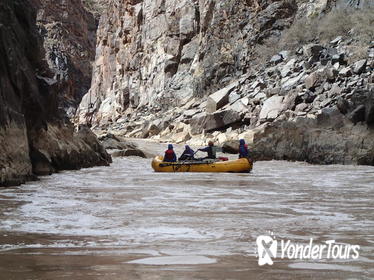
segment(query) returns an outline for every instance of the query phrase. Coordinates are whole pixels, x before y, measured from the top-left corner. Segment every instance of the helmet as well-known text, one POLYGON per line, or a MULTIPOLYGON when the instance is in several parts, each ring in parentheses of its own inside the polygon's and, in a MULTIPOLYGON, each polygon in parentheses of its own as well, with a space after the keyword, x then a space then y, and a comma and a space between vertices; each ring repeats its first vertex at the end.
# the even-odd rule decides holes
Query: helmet
POLYGON ((208 144, 209 146, 213 146, 214 145, 213 141, 209 141, 208 144))
POLYGON ((173 150, 173 145, 172 144, 168 144, 168 148, 169 150, 173 150))

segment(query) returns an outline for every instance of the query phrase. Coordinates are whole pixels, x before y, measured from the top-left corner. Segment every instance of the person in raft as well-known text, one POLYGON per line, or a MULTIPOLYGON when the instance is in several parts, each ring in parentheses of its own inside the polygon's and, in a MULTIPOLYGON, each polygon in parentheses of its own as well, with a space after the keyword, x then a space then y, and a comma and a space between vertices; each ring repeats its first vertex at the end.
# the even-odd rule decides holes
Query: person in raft
POLYGON ((169 143, 168 148, 165 152, 165 153, 163 161, 166 162, 176 162, 177 158, 175 153, 173 149, 173 145, 169 143))
POLYGON ((209 141, 208 144, 208 146, 204 148, 198 149, 198 151, 207 152, 208 156, 203 159, 216 159, 216 152, 217 150, 215 146, 214 145, 213 141, 209 141))
POLYGON ((178 160, 180 161, 185 160, 194 160, 194 151, 187 145, 186 144, 184 152, 182 154, 179 158, 178 160))
POLYGON ((239 144, 239 158, 245 158, 250 159, 249 151, 248 149, 248 145, 246 144, 244 139, 240 139, 239 144))

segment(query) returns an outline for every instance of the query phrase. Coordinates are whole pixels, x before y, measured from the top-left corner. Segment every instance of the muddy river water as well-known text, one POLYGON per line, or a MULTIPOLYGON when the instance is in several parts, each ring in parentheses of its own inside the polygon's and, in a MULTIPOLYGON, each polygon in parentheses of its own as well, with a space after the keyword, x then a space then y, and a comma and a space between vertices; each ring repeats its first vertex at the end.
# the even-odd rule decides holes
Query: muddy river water
POLYGON ((362 166, 317 166, 279 161, 257 162, 252 174, 159 174, 150 170, 150 159, 124 158, 115 160, 111 167, 101 167, 59 173, 22 186, 0 190, 0 279, 249 279, 374 279, 374 168, 362 166), (328 240, 334 240, 340 244, 360 245, 358 258, 334 259, 324 256, 320 259, 290 259, 277 256, 272 258, 275 264, 259 266, 256 238, 261 235, 268 235, 271 231, 275 240, 287 240, 299 244, 309 244, 312 237, 314 244, 324 244, 328 240))

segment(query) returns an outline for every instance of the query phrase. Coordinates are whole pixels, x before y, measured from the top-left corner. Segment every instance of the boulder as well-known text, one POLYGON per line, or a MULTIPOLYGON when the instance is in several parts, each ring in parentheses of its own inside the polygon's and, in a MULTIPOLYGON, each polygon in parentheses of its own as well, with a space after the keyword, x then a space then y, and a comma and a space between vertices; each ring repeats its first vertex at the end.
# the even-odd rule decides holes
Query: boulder
POLYGON ((112 157, 122 157, 135 156, 143 158, 146 158, 146 156, 143 151, 133 148, 135 149, 128 149, 124 150, 116 151, 112 153, 111 154, 112 157))
POLYGON ((331 89, 330 89, 328 93, 328 97, 335 97, 340 96, 343 90, 336 84, 334 84, 331 89))
POLYGON ((299 100, 301 102, 301 100, 304 101, 306 103, 312 103, 315 99, 317 96, 317 94, 312 92, 313 91, 307 91, 303 94, 298 96, 302 98, 300 99, 302 100, 299 99, 297 100, 299 104, 299 100))
POLYGON ((353 66, 353 72, 356 74, 360 74, 364 71, 366 67, 367 61, 366 59, 362 59, 364 60, 357 61, 353 66))
POLYGON ((192 135, 200 134, 204 131, 203 126, 206 120, 207 114, 206 112, 202 112, 193 116, 193 117, 190 121, 191 131, 192 135))
POLYGON ((309 56, 315 57, 319 57, 319 56, 321 52, 324 48, 323 46, 316 44, 308 44, 303 47, 303 52, 306 56, 311 57, 309 56))
POLYGON ((276 159, 306 161, 311 163, 326 164, 338 163, 345 164, 373 164, 374 148, 373 141, 370 140, 374 135, 372 130, 368 130, 365 126, 358 125, 354 127, 350 125, 344 126, 345 121, 339 112, 335 113, 331 110, 322 120, 317 120, 302 117, 292 121, 287 121, 270 123, 262 133, 256 136, 253 149, 253 155, 256 160, 276 159))
POLYGON ((252 145, 256 136, 256 135, 261 128, 261 127, 259 128, 248 130, 238 135, 238 139, 244 139, 245 141, 248 145, 252 145))
POLYGON ((343 39, 342 36, 339 36, 337 37, 331 41, 330 40, 330 44, 335 45, 339 44, 342 40, 343 39))
POLYGON ((181 58, 181 63, 187 63, 191 62, 194 58, 196 54, 198 47, 198 42, 195 40, 194 40, 184 46, 183 47, 181 58))
POLYGON ((295 109, 296 112, 301 112, 305 111, 308 107, 308 104, 304 103, 301 103, 297 105, 295 109))
POLYGON ((244 105, 242 101, 243 100, 237 100, 237 101, 229 106, 228 105, 228 109, 232 110, 241 114, 245 114, 247 110, 247 106, 244 105))
POLYGON ((135 148, 137 146, 134 144, 129 142, 122 139, 121 138, 110 133, 100 137, 99 140, 105 149, 109 150, 113 150, 118 149, 118 150, 129 149, 135 148))
POLYGON ((235 102, 236 101, 242 97, 236 92, 234 91, 230 93, 229 96, 229 103, 231 104, 235 102))
POLYGON ((137 144, 110 133, 107 133, 107 134, 100 136, 99 139, 101 143, 105 149, 109 150, 109 151, 113 157, 139 156, 144 158, 147 156, 138 148, 137 144))
POLYGON ((359 105, 351 112, 346 116, 355 124, 358 124, 356 123, 361 122, 365 121, 365 112, 366 114, 365 106, 363 105, 359 105))
POLYGON ((344 68, 339 71, 339 75, 344 77, 348 77, 352 75, 352 71, 350 67, 346 67, 344 68))
POLYGON ((348 111, 350 107, 349 104, 349 102, 345 99, 341 97, 340 96, 337 100, 337 107, 342 114, 346 114, 348 111))
POLYGON ((280 71, 281 75, 283 78, 291 74, 295 66, 296 60, 297 59, 291 59, 282 67, 281 67, 280 71))
POLYGON ((263 105, 259 116, 260 120, 272 120, 276 119, 284 108, 283 100, 284 98, 285 97, 281 96, 274 95, 265 101, 263 105))
POLYGON ((297 105, 298 96, 299 96, 297 92, 295 91, 290 92, 292 93, 287 94, 284 98, 283 102, 284 110, 294 110, 296 105, 297 105))
POLYGON ((229 102, 229 96, 231 92, 238 84, 238 82, 235 82, 218 91, 210 95, 207 100, 206 106, 206 110, 208 113, 212 113, 221 108, 229 102))
POLYGON ((327 98, 325 99, 321 102, 320 106, 323 108, 330 104, 331 104, 332 100, 331 98, 327 98))
POLYGON ((188 131, 189 127, 187 124, 180 122, 179 122, 174 126, 173 131, 175 133, 179 133, 184 131, 188 131))
POLYGON ((222 144, 227 140, 227 136, 226 133, 221 133, 217 135, 216 137, 216 141, 218 144, 222 144))
POLYGON ((172 138, 174 142, 178 144, 181 143, 185 143, 189 140, 191 139, 191 135, 190 135, 189 131, 184 130, 184 131, 178 133, 174 135, 173 136, 172 138))
POLYGON ((296 86, 303 78, 305 74, 304 72, 300 72, 297 76, 287 79, 283 82, 282 80, 282 89, 286 91, 290 90, 296 86))
POLYGON ((119 140, 111 138, 106 138, 105 140, 101 140, 101 142, 104 148, 107 149, 121 149, 125 148, 123 144, 119 140))
POLYGON ((374 47, 371 47, 368 51, 368 55, 370 58, 374 58, 374 47))
POLYGON ((168 126, 169 122, 168 120, 160 118, 157 119, 150 122, 149 121, 145 121, 141 126, 142 126, 142 129, 141 138, 146 138, 151 137, 158 134, 164 129, 168 126))
POLYGON ((204 146, 206 143, 206 138, 202 139, 202 136, 201 135, 197 135, 192 137, 190 137, 192 138, 185 143, 191 146, 204 146))
POLYGON ((227 126, 241 121, 241 114, 233 110, 229 109, 221 111, 220 111, 213 114, 208 114, 206 118, 206 120, 204 124, 204 129, 207 131, 211 131, 227 127, 227 126))
POLYGON ((29 137, 35 139, 30 148, 30 156, 33 166, 33 172, 37 175, 46 175, 59 170, 73 170, 85 167, 89 167, 93 164, 100 165, 109 165, 112 161, 110 156, 99 142, 95 134, 88 127, 81 127, 78 133, 73 133, 70 126, 63 127, 53 124, 49 124, 47 128, 34 131, 29 133, 29 137))
POLYGON ((225 153, 238 154, 239 150, 239 141, 240 139, 244 139, 246 143, 250 146, 252 146, 254 142, 254 140, 256 136, 262 129, 261 127, 258 128, 246 131, 238 135, 230 140, 225 141, 222 146, 222 151, 225 153))
POLYGON ((281 55, 277 54, 278 55, 274 55, 270 60, 270 63, 275 64, 275 65, 281 63, 283 61, 283 57, 281 55))
POLYGON ((314 90, 316 87, 321 85, 323 80, 324 80, 324 73, 317 71, 316 71, 312 73, 305 78, 305 84, 306 88, 310 90, 314 90))
POLYGON ((238 154, 239 150, 239 140, 231 140, 224 142, 222 146, 222 151, 223 153, 238 154))
POLYGON ((332 55, 331 60, 332 64, 334 64, 338 63, 338 65, 345 65, 348 63, 345 60, 345 53, 338 53, 340 54, 336 54, 332 55))
POLYGON ((285 50, 278 53, 280 54, 278 55, 283 56, 281 57, 285 60, 288 59, 289 55, 290 55, 290 51, 285 50))
POLYGON ((208 131, 212 131, 224 128, 230 125, 241 121, 241 114, 231 109, 227 109, 225 110, 219 111, 212 114, 203 113, 196 117, 192 118, 190 122, 191 128, 191 134, 198 134, 203 132, 203 130, 208 131))
POLYGON ((198 113, 198 110, 196 109, 190 109, 185 111, 184 110, 183 116, 187 117, 185 118, 190 118, 194 116, 194 115, 198 113))
POLYGON ((334 68, 328 68, 326 71, 326 76, 328 80, 328 81, 333 82, 335 80, 339 73, 339 71, 334 68))

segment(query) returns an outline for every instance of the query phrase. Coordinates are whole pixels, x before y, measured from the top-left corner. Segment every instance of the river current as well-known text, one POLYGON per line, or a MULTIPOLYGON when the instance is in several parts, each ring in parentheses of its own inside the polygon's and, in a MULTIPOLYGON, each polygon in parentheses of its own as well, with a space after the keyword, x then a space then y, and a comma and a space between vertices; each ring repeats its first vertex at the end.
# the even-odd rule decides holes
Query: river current
POLYGON ((365 166, 322 166, 279 161, 257 162, 251 174, 172 174, 154 173, 150 167, 150 159, 123 158, 115 160, 111 166, 63 172, 17 187, 0 190, 0 279, 213 279, 374 279, 374 168, 365 166), (309 244, 311 237, 315 244, 324 244, 328 239, 340 243, 360 246, 358 258, 336 259, 324 257, 320 259, 293 259, 273 257, 274 264, 259 266, 256 238, 261 235, 269 235, 270 231, 276 240, 287 240, 299 244, 309 244))

